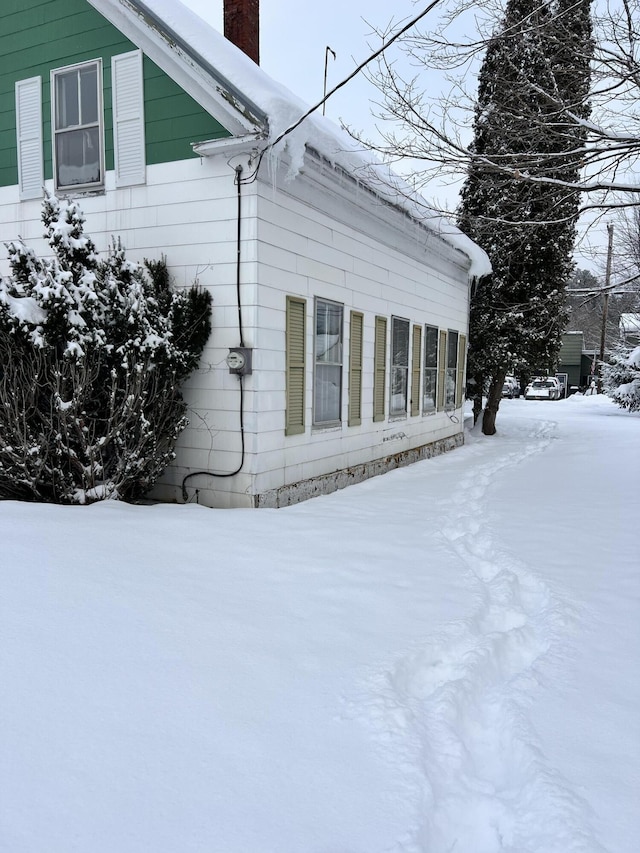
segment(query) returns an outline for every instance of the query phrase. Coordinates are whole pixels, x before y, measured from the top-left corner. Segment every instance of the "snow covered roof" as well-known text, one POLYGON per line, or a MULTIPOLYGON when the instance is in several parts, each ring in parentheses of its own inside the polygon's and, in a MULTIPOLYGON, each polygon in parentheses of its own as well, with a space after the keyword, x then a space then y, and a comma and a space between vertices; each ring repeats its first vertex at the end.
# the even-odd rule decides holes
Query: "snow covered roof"
MULTIPOLYGON (((260 147, 268 146, 308 111, 309 107, 289 90, 271 78, 239 49, 194 12, 177 0, 88 0, 92 5, 126 35, 233 134, 260 140, 260 147)), ((470 276, 483 276, 492 270, 486 253, 443 216, 430 209, 425 200, 400 178, 374 158, 372 154, 359 148, 349 135, 324 116, 314 113, 275 147, 272 153, 287 151, 293 175, 301 168, 307 146, 314 149, 331 163, 342 168, 385 200, 401 208, 470 259, 470 276)))

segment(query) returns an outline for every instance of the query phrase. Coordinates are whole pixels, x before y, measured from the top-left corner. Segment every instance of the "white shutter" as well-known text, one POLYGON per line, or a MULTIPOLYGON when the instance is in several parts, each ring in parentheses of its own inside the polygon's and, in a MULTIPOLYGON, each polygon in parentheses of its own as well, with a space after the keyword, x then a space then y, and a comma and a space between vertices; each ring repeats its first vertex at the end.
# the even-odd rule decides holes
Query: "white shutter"
POLYGON ((42 85, 41 76, 26 79, 15 83, 17 154, 19 190, 20 199, 29 199, 42 197, 44 180, 43 167, 43 157, 42 108, 41 97, 42 85))
POLYGON ((146 179, 145 163, 144 109, 143 86, 142 51, 134 51, 129 53, 113 56, 111 65, 112 79, 113 122, 115 179, 116 186, 126 186, 144 183, 146 179))

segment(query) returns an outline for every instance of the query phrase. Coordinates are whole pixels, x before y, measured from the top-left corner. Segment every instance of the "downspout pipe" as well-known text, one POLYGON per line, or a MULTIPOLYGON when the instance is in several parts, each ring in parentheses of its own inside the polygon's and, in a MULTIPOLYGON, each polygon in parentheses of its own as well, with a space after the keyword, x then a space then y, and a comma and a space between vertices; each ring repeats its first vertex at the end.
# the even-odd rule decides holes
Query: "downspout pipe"
POLYGON ((241 295, 241 232, 242 210, 242 183, 241 179, 243 170, 241 165, 235 166, 235 181, 237 188, 237 229, 236 240, 237 244, 236 251, 236 285, 238 316, 239 338, 239 346, 244 347, 241 295))

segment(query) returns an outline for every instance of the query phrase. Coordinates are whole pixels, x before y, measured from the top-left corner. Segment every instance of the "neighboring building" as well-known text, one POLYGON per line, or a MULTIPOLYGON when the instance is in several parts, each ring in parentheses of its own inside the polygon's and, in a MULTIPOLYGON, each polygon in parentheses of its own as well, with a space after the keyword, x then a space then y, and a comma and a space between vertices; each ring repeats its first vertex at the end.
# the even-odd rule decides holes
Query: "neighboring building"
POLYGON ((559 363, 558 372, 567 374, 568 393, 573 389, 588 387, 593 378, 596 365, 596 352, 584 350, 584 336, 582 331, 571 331, 563 334, 561 347, 559 355, 559 363))
MULTIPOLYGON (((90 233, 101 251, 118 234, 132 259, 165 257, 178 287, 197 281, 213 295, 213 332, 199 370, 185 388, 192 423, 179 440, 176 461, 154 493, 162 500, 196 499, 209 506, 279 506, 327 491, 461 444, 470 280, 489 271, 487 256, 451 225, 418 205, 363 155, 327 120, 313 115, 276 145, 279 135, 303 115, 307 107, 264 74, 255 62, 175 0, 3 0, 0 16, 0 242, 20 237, 42 253, 40 209, 43 188, 80 199, 90 233)), ((225 11, 230 35, 257 59, 257 0, 229 0, 225 11)))
POLYGON ((620 317, 619 327, 620 337, 621 341, 625 344, 634 347, 640 345, 640 314, 636 313, 623 313, 620 317))
POLYGON ((582 357, 584 342, 583 332, 579 331, 573 331, 562 334, 562 342, 559 354, 559 361, 558 372, 567 374, 567 381, 568 389, 582 385, 582 357))

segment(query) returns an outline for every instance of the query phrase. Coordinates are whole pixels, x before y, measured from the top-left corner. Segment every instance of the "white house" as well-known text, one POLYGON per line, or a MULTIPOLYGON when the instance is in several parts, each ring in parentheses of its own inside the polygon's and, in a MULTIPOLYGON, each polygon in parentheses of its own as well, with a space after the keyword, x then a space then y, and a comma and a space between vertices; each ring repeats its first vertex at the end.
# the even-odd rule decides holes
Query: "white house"
MULTIPOLYGON (((191 423, 179 440, 176 460, 153 494, 163 500, 195 500, 212 507, 282 506, 461 445, 470 282, 489 271, 487 256, 455 228, 410 196, 406 187, 363 154, 329 121, 314 114, 285 134, 307 111, 306 105, 266 75, 252 59, 175 0, 3 0, 0 23, 4 41, 0 89, 0 241, 22 237, 41 252, 41 187, 79 199, 87 218, 87 229, 101 250, 117 234, 133 259, 165 257, 178 287, 197 281, 213 294, 213 331, 199 370, 185 389, 191 423)), ((250 53, 257 44, 256 0, 227 0, 228 33, 250 53)))
POLYGON ((636 313, 624 313, 620 315, 619 328, 620 339, 625 343, 634 346, 640 343, 640 314, 636 313))

